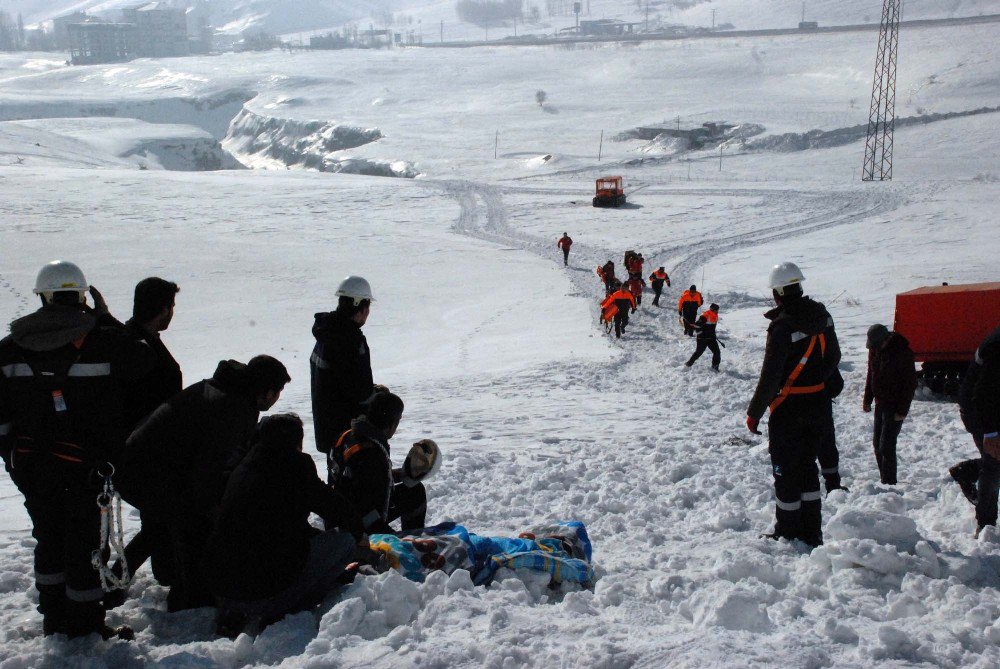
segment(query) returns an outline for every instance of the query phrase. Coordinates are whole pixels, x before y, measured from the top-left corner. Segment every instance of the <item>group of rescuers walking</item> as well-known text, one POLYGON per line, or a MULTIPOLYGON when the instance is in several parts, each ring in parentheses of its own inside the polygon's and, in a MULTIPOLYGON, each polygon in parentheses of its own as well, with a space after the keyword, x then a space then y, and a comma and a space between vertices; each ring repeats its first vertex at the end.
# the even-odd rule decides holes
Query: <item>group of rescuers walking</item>
POLYGON ((150 558, 154 579, 168 588, 168 611, 217 606, 216 631, 227 636, 256 631, 287 614, 313 607, 335 586, 382 563, 367 541, 370 534, 394 532, 389 523, 400 518, 403 533, 425 526, 426 480, 440 468, 441 452, 430 438, 414 443, 400 469, 392 467, 389 445, 404 411, 401 398, 373 382, 368 345, 362 331, 373 301, 370 284, 362 277, 349 276, 337 287, 337 310, 315 315, 315 346, 310 359, 313 415, 317 448, 327 456, 328 480, 320 480, 313 459, 303 452, 303 423, 296 414, 259 415, 273 406, 290 378, 286 367, 274 357, 259 355, 246 362, 221 360, 212 377, 183 388, 181 369, 159 336, 171 324, 178 285, 152 276, 135 286, 133 316, 124 325, 111 315, 103 298, 74 263, 54 260, 39 271, 34 290, 42 299, 41 309, 11 322, 9 335, 0 342, 0 447, 6 468, 22 495, 33 526, 35 581, 44 634, 132 638, 131 629, 106 625, 105 612, 126 600, 129 574, 150 558), (98 497, 116 491, 140 513, 141 528, 112 565, 98 497), (326 532, 309 525, 311 512, 322 518, 326 532))
MULTIPOLYGON (((776 307, 764 315, 770 322, 759 381, 747 410, 746 424, 749 431, 760 436, 759 423, 766 411, 770 411, 768 438, 776 501, 775 527, 764 537, 797 539, 812 547, 822 544, 820 474, 827 490, 846 490, 841 481, 832 403, 845 387, 839 368, 841 352, 833 320, 824 306, 803 294, 803 274, 795 263, 776 264, 768 279, 776 307)), ((976 510, 977 538, 984 527, 997 525, 1000 481, 1000 334, 999 327, 983 340, 964 378, 959 397, 960 416, 981 457, 952 466, 950 473, 976 510)), ((867 332, 868 365, 861 410, 874 413, 872 444, 881 484, 897 486, 897 441, 918 385, 913 353, 905 336, 876 323, 867 332)), ((643 257, 627 252, 625 261, 629 284, 616 280, 612 260, 596 270, 605 285, 606 297, 602 304, 602 321, 611 312, 618 338, 641 299, 643 257)), ((693 284, 679 298, 678 311, 685 335, 698 337, 697 349, 685 365, 691 366, 707 348, 713 352, 712 368, 718 370, 720 355, 716 330, 719 306, 714 303, 699 316, 704 300, 693 284)), ((671 285, 663 266, 650 277, 655 296, 652 304, 658 305, 664 283, 671 285)), ((572 241, 565 232, 559 243, 566 261, 572 241)))
MULTIPOLYGON (((55 261, 41 268, 34 287, 42 308, 10 323, 10 334, 0 342, 0 448, 6 469, 22 495, 33 526, 35 581, 44 634, 132 638, 128 627, 110 628, 105 621, 105 610, 125 601, 129 573, 150 558, 153 577, 168 589, 167 606, 170 611, 216 605, 216 632, 228 636, 255 631, 289 613, 310 608, 341 582, 384 565, 367 542, 370 534, 394 532, 389 523, 399 520, 403 534, 425 526, 427 493, 423 483, 439 469, 443 456, 430 438, 413 443, 401 467, 394 469, 389 447, 403 414, 403 400, 373 380, 368 344, 362 332, 374 299, 368 281, 353 275, 339 283, 336 311, 316 314, 313 331, 316 341, 310 360, 312 407, 316 446, 327 457, 327 481, 321 481, 312 458, 303 453, 303 423, 294 413, 259 415, 273 406, 291 377, 281 361, 266 355, 219 362, 212 377, 183 388, 181 369, 159 336, 172 322, 178 285, 160 278, 146 278, 135 287, 132 319, 123 324, 112 317, 102 295, 71 262, 55 261), (112 484, 139 513, 142 527, 111 566, 107 540, 108 517, 95 500, 106 499, 112 484), (309 523, 311 512, 323 519, 324 532, 309 523)), ((841 349, 827 308, 803 294, 800 268, 785 262, 772 270, 769 283, 777 306, 765 315, 770 321, 760 379, 747 411, 746 426, 753 433, 769 408, 769 446, 776 500, 776 523, 769 537, 801 540, 812 547, 822 543, 818 457, 828 492, 840 487, 831 401, 844 386, 837 368, 841 349)), ((982 457, 956 466, 952 472, 976 507, 979 528, 996 523, 1000 460, 1000 328, 983 341, 963 388, 962 417, 982 457)), ((868 331, 869 365, 863 408, 875 407, 874 447, 883 484, 896 484, 895 442, 913 396, 912 356, 903 337, 876 324, 868 331)))

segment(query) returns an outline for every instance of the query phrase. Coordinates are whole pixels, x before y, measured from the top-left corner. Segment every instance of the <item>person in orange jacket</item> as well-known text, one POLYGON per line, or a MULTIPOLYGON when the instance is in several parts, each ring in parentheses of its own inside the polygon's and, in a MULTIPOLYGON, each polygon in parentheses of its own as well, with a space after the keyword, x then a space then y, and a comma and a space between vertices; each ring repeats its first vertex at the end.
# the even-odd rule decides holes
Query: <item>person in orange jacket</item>
POLYGON ((614 284, 615 290, 602 301, 602 309, 609 310, 612 305, 616 308, 615 312, 613 316, 614 321, 616 338, 620 338, 622 333, 629 322, 629 313, 634 313, 637 307, 636 299, 629 290, 623 286, 619 281, 614 284))
POLYGON ((641 305, 641 298, 646 284, 640 275, 633 275, 625 282, 626 287, 635 298, 637 305, 641 305))
POLYGON ((712 369, 718 372, 721 359, 721 353, 716 331, 718 320, 719 304, 712 303, 708 310, 704 311, 693 326, 697 333, 697 345, 695 351, 685 365, 690 368, 707 349, 713 352, 712 362, 712 369))
POLYGON ((663 266, 661 266, 651 274, 649 278, 654 294, 654 298, 652 302, 653 306, 659 306, 659 301, 663 288, 664 282, 669 287, 671 284, 669 277, 663 266))
POLYGON ((691 285, 689 289, 684 292, 678 302, 678 313, 681 318, 684 330, 684 334, 688 336, 694 336, 694 323, 698 316, 698 308, 703 305, 703 300, 695 285, 691 285))
POLYGON ((558 240, 557 245, 558 248, 562 249, 564 257, 564 266, 568 266, 568 258, 573 241, 571 237, 568 236, 568 233, 564 232, 563 236, 558 240))

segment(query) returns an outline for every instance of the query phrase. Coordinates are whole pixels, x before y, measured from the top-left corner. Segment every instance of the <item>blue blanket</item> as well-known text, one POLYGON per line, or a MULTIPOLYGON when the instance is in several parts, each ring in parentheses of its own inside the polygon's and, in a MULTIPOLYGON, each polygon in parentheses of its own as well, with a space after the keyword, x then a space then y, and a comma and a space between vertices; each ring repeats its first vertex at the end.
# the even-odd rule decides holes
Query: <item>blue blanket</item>
POLYGON ((516 538, 478 536, 471 533, 464 527, 455 523, 446 523, 422 529, 413 535, 401 537, 389 534, 371 535, 370 542, 373 550, 384 552, 390 565, 411 580, 422 582, 430 571, 440 570, 450 573, 458 569, 468 569, 477 585, 488 584, 501 567, 549 572, 553 583, 570 582, 588 586, 593 583, 592 546, 583 523, 576 521, 554 523, 523 532, 516 538))

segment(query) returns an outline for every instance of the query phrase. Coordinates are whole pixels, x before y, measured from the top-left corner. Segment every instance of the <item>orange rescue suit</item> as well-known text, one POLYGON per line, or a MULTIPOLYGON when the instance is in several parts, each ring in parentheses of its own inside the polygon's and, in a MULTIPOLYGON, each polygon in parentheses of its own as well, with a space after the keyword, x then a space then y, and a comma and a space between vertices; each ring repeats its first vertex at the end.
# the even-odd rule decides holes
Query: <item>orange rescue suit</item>
POLYGON ((689 290, 685 290, 678 302, 678 309, 683 309, 684 304, 692 302, 699 306, 703 305, 703 300, 701 294, 697 291, 692 292, 689 290))

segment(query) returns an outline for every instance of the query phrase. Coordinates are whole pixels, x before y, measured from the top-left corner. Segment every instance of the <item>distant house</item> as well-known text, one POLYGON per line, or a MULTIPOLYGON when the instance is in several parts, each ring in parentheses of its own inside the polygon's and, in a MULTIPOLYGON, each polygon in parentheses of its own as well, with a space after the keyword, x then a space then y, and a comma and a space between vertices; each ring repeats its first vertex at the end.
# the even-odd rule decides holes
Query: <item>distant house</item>
POLYGON ((53 37, 56 47, 60 48, 69 49, 71 45, 69 30, 69 25, 83 23, 88 17, 86 13, 81 11, 76 12, 53 19, 53 37))
POLYGON ((616 36, 632 34, 637 23, 624 22, 616 19, 600 19, 596 20, 581 20, 579 23, 579 34, 591 36, 616 36))
POLYGON ((189 55, 191 51, 188 33, 187 9, 173 7, 164 2, 150 2, 123 9, 123 20, 136 26, 136 57, 172 57, 189 55))
POLYGON ((91 18, 79 23, 68 24, 67 29, 69 38, 72 64, 77 65, 123 62, 134 59, 135 47, 135 25, 125 23, 110 23, 91 18))
POLYGON ((798 30, 818 30, 818 22, 814 21, 801 21, 798 25, 798 30))

